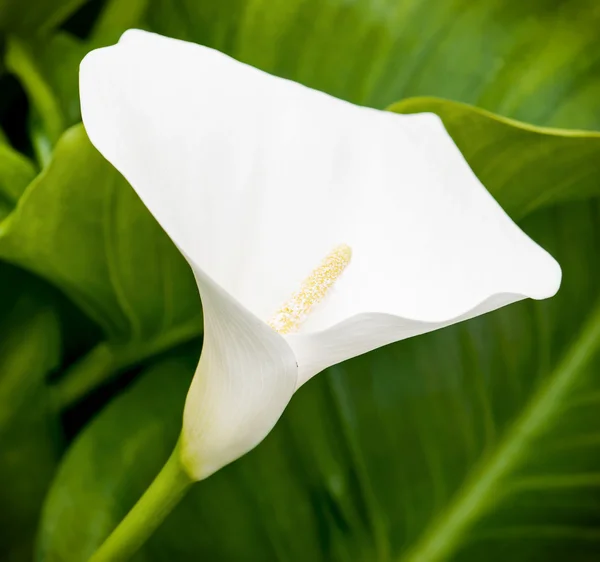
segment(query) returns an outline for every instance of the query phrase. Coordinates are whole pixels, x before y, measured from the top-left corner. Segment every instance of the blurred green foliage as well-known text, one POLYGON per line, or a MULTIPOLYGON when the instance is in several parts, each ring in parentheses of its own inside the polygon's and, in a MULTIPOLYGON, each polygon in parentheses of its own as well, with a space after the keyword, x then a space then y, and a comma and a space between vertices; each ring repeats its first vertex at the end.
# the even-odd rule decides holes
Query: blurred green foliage
POLYGON ((98 1, 32 0, 25 10, 21 1, 0 2, 0 29, 3 33, 0 84, 0 118, 6 130, 0 137, 0 384, 1 560, 33 560, 33 537, 46 490, 50 490, 38 532, 37 559, 50 562, 84 561, 145 489, 176 441, 186 387, 194 370, 201 319, 198 295, 187 265, 123 179, 91 147, 79 122, 77 67, 86 51, 116 41, 125 28, 139 27, 212 46, 246 62, 360 104, 404 112, 438 112, 469 163, 495 197, 531 236, 555 255, 564 269, 564 284, 558 296, 546 303, 525 302, 426 336, 392 345, 328 370, 303 388, 276 429, 259 448, 197 487, 139 554, 138 560, 307 561, 589 561, 600 551, 600 440, 598 350, 600 346, 599 279, 600 209, 596 199, 600 184, 600 110, 600 7, 595 0, 480 0, 122 0, 98 1), (75 314, 63 297, 82 311, 75 314), (66 449, 59 471, 55 464, 66 449))
POLYGON ((31 34, 42 33, 51 30, 60 24, 88 0, 36 0, 26 6, 19 0, 4 0, 0 5, 0 30, 8 33, 31 34))
POLYGON ((5 264, 0 264, 0 285, 2 289, 0 300, 0 421, 0 441, 1 445, 0 476, 3 484, 0 488, 0 529, 2 558, 6 560, 31 560, 31 546, 36 529, 41 505, 59 459, 61 446, 58 414, 52 406, 46 377, 59 364, 61 351, 60 330, 57 311, 48 292, 39 281, 5 264))

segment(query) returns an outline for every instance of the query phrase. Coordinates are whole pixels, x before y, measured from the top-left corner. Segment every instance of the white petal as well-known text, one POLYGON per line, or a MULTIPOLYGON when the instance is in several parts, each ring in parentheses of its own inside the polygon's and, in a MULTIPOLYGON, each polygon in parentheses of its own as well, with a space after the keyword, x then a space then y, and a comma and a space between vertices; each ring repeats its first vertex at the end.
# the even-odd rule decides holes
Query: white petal
POLYGON ((283 412, 296 389, 297 367, 294 355, 284 339, 238 304, 197 267, 195 272, 202 297, 205 327, 205 334, 201 358, 186 400, 182 437, 182 456, 185 466, 196 479, 202 479, 251 450, 268 434, 283 412))
POLYGON ((295 354, 299 367, 297 389, 313 376, 330 366, 388 344, 419 335, 471 318, 484 314, 522 299, 523 295, 507 294, 496 294, 459 316, 436 322, 426 322, 382 313, 367 313, 356 315, 327 329, 322 331, 290 336, 287 339, 295 354))
POLYGON ((352 262, 325 303, 314 313, 298 335, 287 338, 300 363, 300 383, 325 366, 381 345, 455 322, 525 297, 544 298, 554 295, 560 283, 559 265, 516 226, 477 180, 436 115, 398 115, 356 106, 256 70, 208 48, 137 31, 127 33, 119 45, 90 53, 81 65, 82 113, 91 142, 124 174, 177 245, 221 287, 259 319, 265 321, 336 244, 345 243, 353 248, 352 262))

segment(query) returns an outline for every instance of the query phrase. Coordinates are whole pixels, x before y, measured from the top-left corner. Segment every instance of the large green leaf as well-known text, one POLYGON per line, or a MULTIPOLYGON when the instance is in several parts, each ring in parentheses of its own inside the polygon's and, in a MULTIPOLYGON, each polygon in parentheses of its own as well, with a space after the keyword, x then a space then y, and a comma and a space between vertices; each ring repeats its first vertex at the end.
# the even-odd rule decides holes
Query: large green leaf
POLYGON ((2 223, 0 233, 0 255, 51 280, 60 287, 115 339, 145 341, 182 322, 198 320, 198 312, 188 309, 194 309, 196 288, 184 260, 124 180, 92 147, 81 125, 66 132, 57 147, 51 164, 29 186, 11 215, 2 223), (179 298, 182 294, 190 297, 182 303, 179 298))
POLYGON ((58 461, 61 446, 59 437, 58 418, 52 407, 47 389, 46 376, 58 365, 60 350, 59 322, 55 310, 44 296, 44 289, 28 276, 5 265, 0 265, 0 433, 0 506, 0 559, 12 562, 27 562, 33 557, 33 540, 43 499, 58 461))
MULTIPOLYGON (((125 181, 93 148, 81 125, 66 132, 57 145, 51 164, 30 184, 14 211, 0 224, 0 257, 46 278, 60 288, 104 329, 108 342, 95 350, 82 366, 83 382, 89 376, 98 378, 199 334, 201 330, 201 311, 195 281, 185 261, 125 181)), ((68 394, 79 395, 78 387, 64 390, 68 394)))
MULTIPOLYGON (((600 310, 595 304, 600 278, 598 262, 600 207, 581 203, 544 211, 525 222, 523 226, 558 257, 565 271, 564 287, 557 298, 542 303, 524 302, 472 321, 384 348, 329 370, 303 387, 272 434, 252 453, 199 485, 159 530, 138 559, 152 561, 201 559, 237 562, 261 560, 310 561, 506 561, 591 560, 600 545, 598 495, 600 465, 598 401, 600 386, 600 310)), ((176 367, 158 368, 110 407, 81 436, 64 463, 47 504, 41 534, 41 561, 84 561, 150 481, 175 442, 192 361, 185 377, 176 367)))

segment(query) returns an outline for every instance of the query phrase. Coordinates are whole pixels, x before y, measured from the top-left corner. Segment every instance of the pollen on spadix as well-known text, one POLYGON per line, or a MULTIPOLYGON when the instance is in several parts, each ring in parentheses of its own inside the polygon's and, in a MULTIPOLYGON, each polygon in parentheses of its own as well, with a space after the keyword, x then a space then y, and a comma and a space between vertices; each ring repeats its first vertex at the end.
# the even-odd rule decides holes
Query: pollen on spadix
POLYGON ((296 331, 314 306, 322 300, 350 262, 352 251, 348 245, 342 244, 332 250, 301 284, 299 290, 294 293, 278 310, 268 322, 268 325, 280 334, 288 334, 296 331))

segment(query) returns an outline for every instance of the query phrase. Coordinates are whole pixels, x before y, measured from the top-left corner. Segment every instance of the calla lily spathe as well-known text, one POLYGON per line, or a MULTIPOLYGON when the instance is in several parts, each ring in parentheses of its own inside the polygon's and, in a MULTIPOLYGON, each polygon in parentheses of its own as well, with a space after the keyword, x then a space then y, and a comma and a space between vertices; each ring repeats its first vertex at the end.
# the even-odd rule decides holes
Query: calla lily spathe
POLYGON ((212 49, 139 31, 128 31, 117 45, 91 52, 81 64, 81 93, 83 120, 92 143, 123 174, 189 262, 196 277, 204 309, 205 337, 202 355, 185 406, 182 445, 184 463, 195 478, 203 478, 252 449, 269 433, 297 388, 326 367, 375 348, 464 320, 528 297, 541 300, 556 293, 562 276, 557 262, 513 223, 474 175, 437 116, 430 114, 400 115, 357 106, 252 68, 212 49), (281 336, 266 323, 328 252, 341 243, 352 247, 352 260, 322 303, 315 308, 296 333, 281 336))

